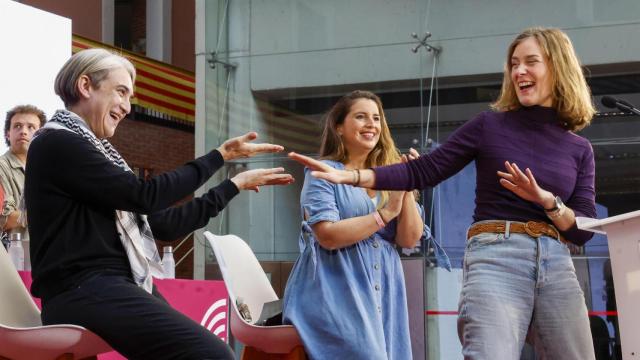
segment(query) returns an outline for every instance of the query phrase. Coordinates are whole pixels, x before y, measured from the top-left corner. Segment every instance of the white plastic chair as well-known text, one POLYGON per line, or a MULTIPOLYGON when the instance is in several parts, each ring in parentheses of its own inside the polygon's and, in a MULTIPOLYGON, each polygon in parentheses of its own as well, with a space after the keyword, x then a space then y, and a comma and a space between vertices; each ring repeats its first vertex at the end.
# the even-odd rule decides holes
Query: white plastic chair
POLYGON ((22 281, 4 248, 0 245, 0 359, 6 358, 14 360, 29 359, 79 359, 88 358, 113 350, 101 338, 83 327, 74 325, 57 325, 43 326, 40 317, 40 312, 22 281))
POLYGON ((295 352, 301 353, 287 358, 305 358, 301 340, 295 328, 291 325, 269 326, 257 326, 247 322, 241 316, 236 304, 237 297, 241 297, 248 306, 254 322, 260 315, 264 303, 273 301, 278 299, 265 273, 250 247, 240 238, 234 235, 217 236, 209 232, 204 232, 205 237, 209 242, 216 256, 232 305, 230 309, 230 328, 234 337, 247 346, 268 354, 291 354, 295 352))

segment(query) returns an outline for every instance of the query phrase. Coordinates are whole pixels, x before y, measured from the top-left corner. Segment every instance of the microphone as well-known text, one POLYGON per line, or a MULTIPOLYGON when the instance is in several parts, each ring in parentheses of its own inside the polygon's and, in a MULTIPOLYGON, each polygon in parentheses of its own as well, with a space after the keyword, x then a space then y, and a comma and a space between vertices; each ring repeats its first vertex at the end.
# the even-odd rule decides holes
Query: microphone
POLYGON ((605 107, 612 108, 616 108, 623 112, 630 112, 637 115, 640 115, 640 111, 627 101, 609 96, 605 96, 601 98, 601 102, 605 107))

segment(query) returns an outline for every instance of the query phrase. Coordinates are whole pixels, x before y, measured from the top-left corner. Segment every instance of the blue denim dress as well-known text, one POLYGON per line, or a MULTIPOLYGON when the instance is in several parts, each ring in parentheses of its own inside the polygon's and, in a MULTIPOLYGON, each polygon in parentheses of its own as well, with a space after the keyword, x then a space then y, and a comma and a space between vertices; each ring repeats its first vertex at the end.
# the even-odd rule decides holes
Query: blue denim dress
MULTIPOLYGON (((303 220, 299 242, 301 255, 297 260, 291 273, 285 290, 283 316, 284 323, 296 325, 310 359, 412 359, 404 277, 401 262, 394 246, 395 226, 393 222, 370 237, 348 247, 330 251, 319 246, 310 226, 321 221, 335 221, 366 215, 375 211, 375 206, 364 189, 346 185, 337 185, 312 177, 307 168, 301 197, 303 220)), ((332 161, 324 161, 335 168, 344 169, 344 164, 332 161)))

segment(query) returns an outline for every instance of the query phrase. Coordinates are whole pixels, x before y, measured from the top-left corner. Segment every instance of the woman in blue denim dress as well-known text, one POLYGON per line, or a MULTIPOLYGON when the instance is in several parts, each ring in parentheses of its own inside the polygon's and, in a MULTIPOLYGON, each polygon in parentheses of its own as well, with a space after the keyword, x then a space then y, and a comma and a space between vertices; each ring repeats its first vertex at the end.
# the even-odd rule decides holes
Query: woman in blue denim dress
MULTIPOLYGON (((302 229, 299 241, 301 254, 294 266, 285 290, 283 315, 285 323, 295 324, 308 354, 313 359, 412 359, 404 276, 396 246, 414 248, 425 230, 420 211, 412 192, 377 192, 348 185, 337 185, 311 176, 307 172, 301 196, 302 229)), ((379 98, 370 92, 354 91, 341 98, 327 115, 320 154, 325 164, 337 169, 349 170, 354 177, 358 177, 358 169, 399 162, 401 158, 390 135, 379 98)))
POLYGON ((458 329, 465 359, 493 359, 518 360, 527 336, 531 339, 539 357, 545 359, 589 360, 595 358, 585 301, 570 254, 568 243, 581 246, 593 235, 576 227, 576 216, 595 217, 595 168, 593 150, 588 140, 574 133, 589 125, 595 111, 587 84, 570 40, 560 29, 530 28, 518 35, 510 45, 507 53, 502 90, 491 111, 486 111, 471 119, 449 136, 446 142, 429 154, 407 163, 362 170, 356 180, 350 172, 339 170, 298 154, 289 155, 313 170, 312 175, 336 184, 354 184, 368 189, 407 190, 436 186, 475 160, 477 171, 474 222, 468 230, 463 282, 459 306, 458 329))

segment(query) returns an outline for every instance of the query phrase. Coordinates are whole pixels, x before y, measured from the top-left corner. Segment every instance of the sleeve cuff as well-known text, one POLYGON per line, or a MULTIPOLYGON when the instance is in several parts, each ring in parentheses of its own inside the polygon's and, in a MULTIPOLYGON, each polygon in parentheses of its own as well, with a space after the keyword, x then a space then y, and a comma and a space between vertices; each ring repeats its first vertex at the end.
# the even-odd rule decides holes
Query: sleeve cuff
POLYGON ((210 151, 207 155, 212 162, 214 166, 219 167, 221 167, 224 163, 224 159, 221 154, 217 149, 213 149, 215 150, 210 151))
POLYGON ((225 179, 224 181, 220 183, 217 187, 221 192, 222 196, 226 199, 227 203, 229 201, 239 193, 239 190, 235 184, 229 179, 225 179))
POLYGON ((320 212, 319 214, 312 216, 307 220, 307 224, 312 225, 324 221, 332 222, 336 222, 340 220, 339 216, 330 212, 320 212))
POLYGON ((578 229, 576 223, 572 227, 564 231, 560 231, 560 234, 565 237, 568 241, 578 246, 582 246, 593 237, 594 233, 592 232, 582 230, 578 229))

